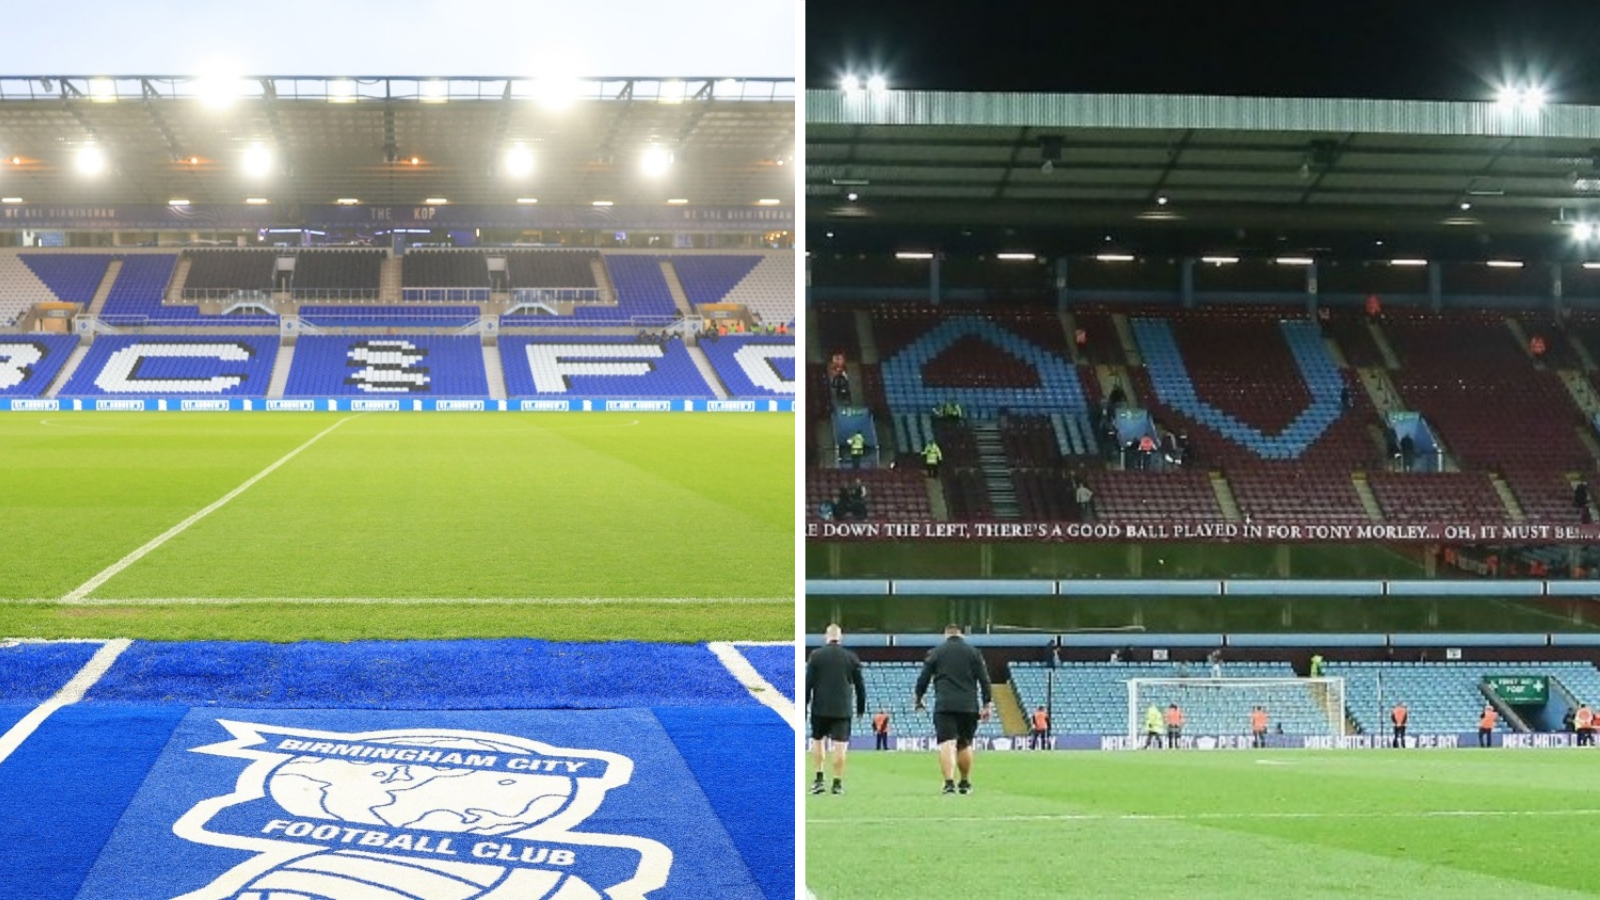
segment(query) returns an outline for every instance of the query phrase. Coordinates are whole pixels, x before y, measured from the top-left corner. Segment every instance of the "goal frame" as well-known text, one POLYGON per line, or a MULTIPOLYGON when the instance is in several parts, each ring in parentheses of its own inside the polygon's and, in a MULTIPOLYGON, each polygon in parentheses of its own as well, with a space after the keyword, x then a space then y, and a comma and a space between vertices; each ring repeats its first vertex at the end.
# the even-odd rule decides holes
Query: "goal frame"
POLYGON ((1321 685, 1336 695, 1339 710, 1338 725, 1333 734, 1341 737, 1351 734, 1347 703, 1346 680, 1340 677, 1295 677, 1273 678, 1249 677, 1153 677, 1149 678, 1130 678, 1125 681, 1128 701, 1127 714, 1127 736, 1136 740, 1142 736, 1141 688, 1147 686, 1239 688, 1321 685))

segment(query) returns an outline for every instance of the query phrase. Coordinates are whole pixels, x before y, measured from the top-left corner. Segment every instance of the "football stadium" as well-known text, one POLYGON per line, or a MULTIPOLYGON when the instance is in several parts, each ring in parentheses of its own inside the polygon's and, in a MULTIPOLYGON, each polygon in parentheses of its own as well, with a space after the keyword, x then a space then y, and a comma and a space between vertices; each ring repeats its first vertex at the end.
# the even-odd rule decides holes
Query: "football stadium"
POLYGON ((1589 754, 1600 687, 1599 526, 1589 480, 1600 462, 1600 265, 1595 198, 1600 107, 1545 102, 1532 89, 1485 101, 899 90, 864 72, 806 90, 806 645, 817 653, 833 623, 862 664, 866 717, 854 720, 841 790, 817 782, 806 800, 806 886, 819 898, 958 896, 1251 897, 1586 896, 1596 892, 1589 826, 1600 811, 1589 754), (975 758, 957 789, 933 750, 967 743, 912 701, 929 652, 951 646, 947 625, 982 656, 994 705, 970 739, 975 758))
POLYGON ((0 506, 6 514, 0 563, 0 794, 13 803, 0 852, 0 897, 337 900, 774 898, 792 896, 794 715, 795 85, 793 78, 321 77, 71 76, 0 77, 0 506))

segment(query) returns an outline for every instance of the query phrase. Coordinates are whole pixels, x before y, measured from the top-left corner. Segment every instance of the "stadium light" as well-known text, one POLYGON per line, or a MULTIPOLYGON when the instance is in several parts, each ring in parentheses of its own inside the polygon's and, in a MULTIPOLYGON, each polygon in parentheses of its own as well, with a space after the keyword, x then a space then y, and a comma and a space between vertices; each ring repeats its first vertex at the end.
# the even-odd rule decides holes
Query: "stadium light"
POLYGON ((1200 260, 1207 264, 1215 265, 1219 266, 1224 265, 1230 265, 1239 262, 1239 258, 1235 256, 1204 256, 1200 260))
MULTIPOLYGON (((1585 269, 1591 270, 1600 269, 1600 262, 1586 262, 1581 265, 1585 269)), ((12 202, 8 200, 4 202, 12 202)))
POLYGON ((1427 260, 1414 258, 1398 258, 1389 260, 1390 266, 1411 267, 1419 267, 1428 265, 1427 260))
POLYGON ((534 79, 532 87, 533 96, 541 107, 552 112, 558 112, 568 109, 582 94, 582 85, 576 76, 553 72, 549 72, 534 79))
POLYGON ((108 78, 96 78, 89 81, 89 99, 94 102, 114 102, 118 99, 114 82, 108 78))
POLYGON ((1600 229, 1595 224, 1586 222, 1579 222, 1574 225, 1572 233, 1575 240, 1581 242, 1591 241, 1600 235, 1600 229))
POLYGON ((1523 267, 1524 263, 1520 261, 1510 260, 1487 260, 1486 266, 1494 268, 1519 269, 1523 267))
POLYGON ((852 191, 847 193, 846 197, 849 202, 856 202, 859 198, 859 193, 852 191))
POLYGON ((265 205, 270 202, 268 198, 258 197, 247 197, 244 202, 248 205, 265 205))
POLYGON ((515 201, 519 204, 530 205, 538 203, 538 199, 531 197, 520 197, 515 201))
POLYGON ((1313 264, 1313 260, 1308 257, 1293 257, 1287 256, 1275 258, 1275 262, 1280 265, 1295 266, 1309 266, 1313 264))
POLYGON ((861 85, 859 79, 853 74, 847 74, 841 78, 840 85, 840 89, 846 93, 858 93, 861 89, 861 85))
POLYGON ((669 205, 687 205, 690 201, 686 198, 670 198, 665 201, 669 205))
POLYGON ((448 99, 448 85, 444 80, 432 79, 420 83, 420 100, 424 103, 445 103, 448 99))
POLYGON ((216 110, 226 109, 246 93, 247 83, 238 77, 224 75, 201 76, 196 83, 196 94, 205 107, 216 110))
POLYGON ((425 198, 424 203, 427 205, 447 205, 449 201, 446 198, 438 197, 425 198))
POLYGON ((506 175, 513 178, 525 178, 532 173, 534 166, 534 160, 531 151, 523 144, 517 143, 506 152, 504 160, 504 170, 506 175))
POLYGON ((257 143, 247 148, 243 156, 242 168, 245 174, 252 178, 261 178, 271 173, 273 166, 273 154, 269 149, 261 144, 257 143))
POLYGON ((662 82, 659 88, 658 102, 665 104, 680 104, 684 102, 687 90, 687 85, 684 81, 675 79, 662 82))
POLYGON ((1156 198, 1156 202, 1158 206, 1166 206, 1169 202, 1169 198, 1165 194, 1161 195, 1156 198))
POLYGON ((23 202, 23 199, 19 197, 0 197, 0 203, 11 204, 19 204, 23 202))
POLYGON ((673 159, 671 152, 658 144, 653 144, 644 151, 641 160, 641 168, 645 175, 652 178, 664 175, 672 163, 673 159))
POLYGON ((1523 86, 1508 84, 1500 87, 1496 93, 1496 106, 1505 114, 1513 111, 1536 112, 1546 104, 1546 92, 1543 86, 1535 84, 1523 86))
POLYGON ((337 205, 358 205, 362 202, 356 198, 339 198, 335 201, 337 205))
POLYGON ((1095 260, 1103 262, 1131 262, 1135 260, 1134 256, 1130 254, 1105 253, 1096 255, 1095 260))
POLYGON ((609 207, 614 206, 614 202, 609 200, 595 200, 590 204, 595 207, 609 207))
POLYGON ((773 198, 763 198, 756 201, 757 205, 770 206, 781 205, 781 200, 773 198))
POLYGON ((924 251, 900 251, 895 253, 896 260, 931 260, 933 257, 933 253, 924 251))
POLYGON ((191 205, 189 199, 170 199, 167 205, 174 207, 186 207, 191 205))
POLYGON ((869 92, 875 93, 879 93, 887 90, 887 82, 885 77, 881 74, 872 74, 867 81, 867 88, 869 92))
POLYGON ((99 174, 105 167, 106 161, 104 153, 96 145, 86 145, 77 152, 75 160, 75 168, 80 174, 91 176, 99 174))
POLYGON ((996 254, 996 259, 1004 261, 1032 261, 1036 259, 1036 254, 1025 252, 1003 252, 996 254))

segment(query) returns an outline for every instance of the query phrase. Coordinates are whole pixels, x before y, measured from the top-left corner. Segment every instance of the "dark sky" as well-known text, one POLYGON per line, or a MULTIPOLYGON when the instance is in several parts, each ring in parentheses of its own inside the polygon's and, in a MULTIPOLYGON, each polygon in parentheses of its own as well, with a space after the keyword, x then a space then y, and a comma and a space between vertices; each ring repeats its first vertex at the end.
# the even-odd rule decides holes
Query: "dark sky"
POLYGON ((898 0, 808 0, 806 14, 807 87, 835 86, 842 71, 883 71, 897 89, 1143 93, 1468 100, 1491 99, 1495 85, 1509 78, 1543 81, 1553 102, 1600 103, 1600 0, 1504 0, 1494 3, 1477 0, 1381 0, 1150 2, 1143 0, 1057 0, 1053 2, 902 2, 898 0))

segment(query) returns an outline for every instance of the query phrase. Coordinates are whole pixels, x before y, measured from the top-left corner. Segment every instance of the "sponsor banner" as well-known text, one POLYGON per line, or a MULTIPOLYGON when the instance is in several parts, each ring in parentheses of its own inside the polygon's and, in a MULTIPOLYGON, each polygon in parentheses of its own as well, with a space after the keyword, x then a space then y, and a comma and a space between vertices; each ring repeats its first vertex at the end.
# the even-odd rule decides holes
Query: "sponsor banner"
MULTIPOLYGON (((1270 734, 1265 737, 1265 749, 1356 750, 1394 749, 1392 734, 1378 734, 1313 736, 1270 734)), ((1144 749, 1145 736, 1068 734, 1050 736, 1048 749, 1063 751, 1122 751, 1144 749)), ((1576 736, 1569 733, 1496 733, 1491 736, 1491 746, 1515 749, 1539 749, 1577 747, 1576 736)), ((1405 742, 1406 749, 1440 749, 1479 748, 1477 732, 1409 734, 1405 742)), ((1178 742, 1178 749, 1197 750, 1243 750, 1258 749, 1250 735, 1186 735, 1178 742)), ((1032 749, 1028 736, 974 738, 974 748, 991 751, 1027 751, 1032 749)), ((916 736, 891 735, 890 750, 898 752, 926 752, 938 749, 936 740, 932 735, 916 736)), ((875 746, 874 736, 857 734, 850 738, 851 750, 872 751, 875 746)))
POLYGON ((808 539, 852 541, 927 539, 960 541, 1065 543, 1109 541, 1304 542, 1332 543, 1407 542, 1430 543, 1600 543, 1600 524, 1499 524, 1495 523, 1361 524, 1336 524, 1311 522, 1265 524, 1225 522, 1176 523, 1122 523, 1106 520, 1093 522, 980 522, 895 521, 883 522, 808 522, 808 539))
POLYGON ((732 412, 793 412, 793 401, 751 400, 710 401, 647 399, 612 400, 599 398, 547 400, 517 399, 506 401, 477 398, 433 399, 300 398, 286 399, 241 398, 119 397, 76 398, 68 401, 52 398, 0 398, 0 412, 117 411, 173 411, 198 412, 247 411, 290 412, 332 411, 374 412, 423 411, 456 412, 510 411, 517 412, 672 412, 695 411, 732 412))

